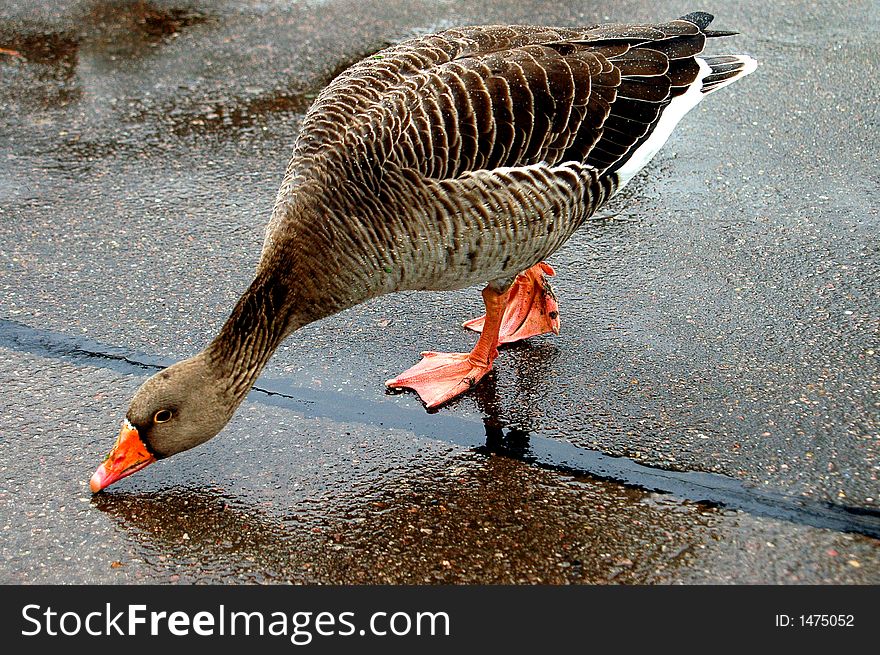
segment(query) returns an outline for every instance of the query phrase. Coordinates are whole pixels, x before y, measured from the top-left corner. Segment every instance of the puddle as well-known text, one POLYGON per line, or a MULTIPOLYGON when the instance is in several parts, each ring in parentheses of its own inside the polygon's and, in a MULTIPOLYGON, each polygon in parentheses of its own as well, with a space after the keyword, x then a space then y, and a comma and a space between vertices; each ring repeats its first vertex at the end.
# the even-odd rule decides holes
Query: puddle
POLYGON ((60 32, 39 32, 16 29, 0 24, 0 65, 5 66, 4 77, 10 80, 12 95, 16 101, 29 108, 47 109, 66 106, 81 100, 84 94, 83 69, 111 74, 131 61, 150 56, 184 30, 211 21, 211 15, 192 8, 165 8, 146 2, 121 2, 94 2, 88 5, 83 14, 75 19, 76 26, 60 32))
POLYGON ((187 28, 207 22, 210 16, 192 8, 170 8, 160 7, 149 2, 95 2, 83 19, 91 35, 89 41, 92 49, 102 51, 109 57, 136 58, 143 56, 151 50, 187 28))
POLYGON ((0 64, 3 69, 0 75, 7 87, 6 91, 15 102, 27 108, 38 108, 63 107, 81 100, 82 91, 76 74, 81 54, 81 40, 79 36, 66 32, 30 33, 8 32, 0 26, 0 64))
MULTIPOLYGON (((414 403, 398 402, 397 394, 366 400, 339 392, 299 387, 282 380, 262 377, 249 396, 249 400, 294 411, 307 418, 325 418, 338 422, 358 423, 408 431, 423 438, 455 444, 485 455, 498 455, 571 476, 611 482, 642 490, 667 494, 699 504, 726 508, 814 527, 880 538, 880 511, 790 496, 777 491, 756 488, 730 477, 714 473, 662 469, 646 466, 625 457, 614 457, 564 441, 543 436, 524 426, 504 426, 492 411, 492 401, 483 404, 484 416, 481 422, 441 412, 428 413, 414 403)), ((124 349, 26 326, 16 322, 0 319, 0 347, 123 372, 142 374, 170 365, 171 361, 130 353, 124 349)), ((490 385, 480 392, 492 396, 490 385)))
POLYGON ((184 29, 208 21, 210 16, 192 9, 161 8, 146 2, 99 2, 93 4, 81 20, 81 30, 77 32, 29 32, 10 31, 0 28, 0 47, 9 56, 20 58, 28 63, 54 69, 49 75, 61 79, 69 79, 75 74, 81 48, 87 48, 90 52, 103 51, 109 56, 128 57, 139 57, 184 29))
POLYGON ((73 76, 77 65, 80 41, 78 37, 65 33, 25 34, 14 33, 8 36, 0 36, 0 47, 13 52, 27 63, 36 64, 51 70, 45 70, 40 73, 42 77, 56 78, 60 80, 66 80, 73 76))

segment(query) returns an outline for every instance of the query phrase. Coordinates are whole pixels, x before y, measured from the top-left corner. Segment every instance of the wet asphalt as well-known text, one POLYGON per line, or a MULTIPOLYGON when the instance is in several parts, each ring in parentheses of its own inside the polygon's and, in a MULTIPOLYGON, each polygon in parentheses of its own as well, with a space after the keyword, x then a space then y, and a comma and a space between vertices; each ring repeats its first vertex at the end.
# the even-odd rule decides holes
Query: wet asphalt
POLYGON ((880 583, 878 340, 880 90, 866 82, 880 60, 880 15, 873 4, 614 2, 359 2, 0 2, 0 582, 7 583, 773 583, 880 583), (413 393, 387 394, 382 381, 414 364, 421 350, 467 350, 474 340, 459 324, 482 312, 478 290, 389 295, 304 328, 285 342, 230 425, 211 443, 153 466, 93 497, 86 482, 114 439, 131 395, 152 370, 199 351, 221 325, 254 269, 269 214, 303 114, 316 93, 347 64, 399 39, 456 25, 480 23, 580 24, 664 20, 698 9, 716 13, 715 27, 742 33, 711 45, 714 52, 747 52, 761 61, 756 73, 707 99, 684 120, 659 156, 604 213, 553 256, 563 332, 504 349, 493 373, 473 392, 430 414, 413 393))

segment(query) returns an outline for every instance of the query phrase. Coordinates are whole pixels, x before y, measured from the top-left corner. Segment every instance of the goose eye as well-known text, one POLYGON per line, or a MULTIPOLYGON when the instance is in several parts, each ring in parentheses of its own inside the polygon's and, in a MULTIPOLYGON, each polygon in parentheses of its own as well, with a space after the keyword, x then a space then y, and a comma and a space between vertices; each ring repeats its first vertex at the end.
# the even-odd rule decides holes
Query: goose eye
POLYGON ((154 416, 154 423, 163 423, 169 421, 173 415, 171 411, 166 409, 164 409, 157 412, 154 416))

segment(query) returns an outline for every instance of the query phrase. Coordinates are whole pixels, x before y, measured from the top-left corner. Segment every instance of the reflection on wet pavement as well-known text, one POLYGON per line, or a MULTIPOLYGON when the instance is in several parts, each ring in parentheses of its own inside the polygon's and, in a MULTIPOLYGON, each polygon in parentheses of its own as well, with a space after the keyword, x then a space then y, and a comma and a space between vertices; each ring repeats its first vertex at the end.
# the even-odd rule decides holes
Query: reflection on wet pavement
POLYGON ((94 505, 113 519, 135 545, 129 558, 147 564, 135 578, 173 582, 275 582, 364 584, 477 583, 608 584, 655 584, 685 579, 716 582, 760 582, 761 572, 749 569, 747 562, 762 561, 768 551, 788 563, 778 575, 781 582, 800 582, 831 574, 847 578, 845 558, 826 554, 842 548, 839 535, 822 535, 825 546, 813 552, 803 529, 782 528, 769 522, 595 480, 560 477, 507 458, 464 455, 445 473, 389 485, 398 488, 361 505, 348 508, 344 519, 318 522, 278 517, 279 507, 241 504, 224 492, 183 488, 154 493, 114 493, 94 498, 94 505))
POLYGON ((386 495, 363 506, 349 510, 345 520, 319 526, 275 519, 257 507, 241 507, 222 493, 179 488, 153 494, 114 493, 96 496, 93 505, 113 518, 138 545, 138 554, 155 574, 173 581, 268 581, 367 583, 477 582, 646 582, 692 561, 696 542, 705 537, 706 516, 718 511, 672 501, 648 502, 649 494, 601 482, 560 481, 545 473, 537 476, 526 465, 503 457, 478 458, 467 457, 442 478, 410 482, 408 490, 386 495), (625 552, 638 560, 609 554, 625 552))

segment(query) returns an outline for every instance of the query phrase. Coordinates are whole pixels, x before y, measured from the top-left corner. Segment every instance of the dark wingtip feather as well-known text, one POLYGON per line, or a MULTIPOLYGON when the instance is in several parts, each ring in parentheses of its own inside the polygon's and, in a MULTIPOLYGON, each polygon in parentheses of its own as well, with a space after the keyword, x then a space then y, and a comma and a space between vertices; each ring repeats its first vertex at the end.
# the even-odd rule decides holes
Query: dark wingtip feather
POLYGON ((735 31, 721 30, 706 30, 702 33, 704 33, 706 37, 721 37, 732 36, 740 33, 735 31))
POLYGON ((707 12, 691 12, 681 17, 679 20, 684 20, 692 23, 698 27, 704 33, 706 37, 718 37, 733 36, 739 32, 722 30, 705 30, 715 17, 707 12))
POLYGON ((694 24, 702 30, 705 30, 715 17, 712 14, 705 12, 698 11, 689 13, 681 17, 681 19, 690 22, 694 24))

